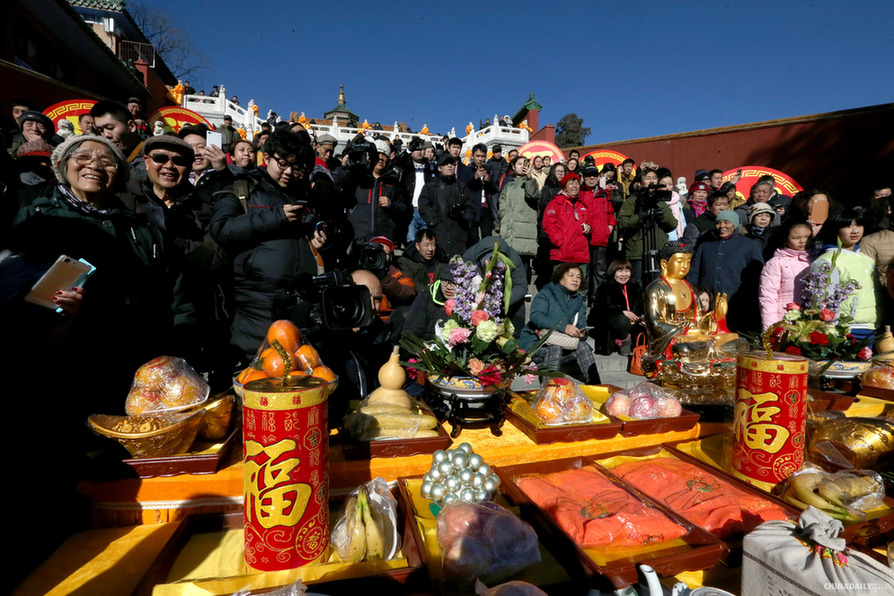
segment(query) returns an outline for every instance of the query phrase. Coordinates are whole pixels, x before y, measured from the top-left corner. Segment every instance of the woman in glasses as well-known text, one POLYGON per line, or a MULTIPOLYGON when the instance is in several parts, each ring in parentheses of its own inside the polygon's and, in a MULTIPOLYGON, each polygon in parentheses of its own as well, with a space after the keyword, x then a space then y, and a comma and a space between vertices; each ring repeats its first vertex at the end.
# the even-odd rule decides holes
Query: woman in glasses
MULTIPOLYGON (((118 413, 137 367, 162 354, 181 355, 187 343, 180 340, 193 334, 193 308, 181 289, 182 278, 161 230, 149 224, 144 216, 127 208, 118 195, 124 188, 130 174, 125 158, 115 145, 99 135, 72 136, 55 149, 50 159, 59 184, 19 212, 5 248, 11 248, 38 278, 62 255, 87 261, 95 267, 95 273, 79 287, 60 287, 53 300, 63 313, 25 302, 21 298, 32 285, 24 279, 19 297, 4 304, 0 312, 7 345, 13 345, 23 354, 41 354, 17 367, 21 374, 73 394, 64 412, 76 417, 64 418, 71 426, 79 426, 90 413, 118 413)), ((52 402, 60 405, 66 398, 52 402)))

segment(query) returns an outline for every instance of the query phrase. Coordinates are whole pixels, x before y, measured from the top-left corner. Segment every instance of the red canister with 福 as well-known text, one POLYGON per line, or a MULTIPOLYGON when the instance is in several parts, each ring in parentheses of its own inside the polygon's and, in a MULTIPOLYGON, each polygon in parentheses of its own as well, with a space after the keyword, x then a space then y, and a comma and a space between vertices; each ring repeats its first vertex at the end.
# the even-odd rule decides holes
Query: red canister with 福
POLYGON ((804 460, 808 362, 806 358, 780 353, 750 352, 738 356, 734 421, 734 438, 731 461, 732 475, 765 490, 771 490, 775 485, 789 477, 802 466, 804 460))
POLYGON ((279 379, 263 379, 247 383, 244 388, 243 408, 244 552, 246 564, 255 570, 270 571, 290 569, 325 560, 329 547, 327 386, 323 380, 312 377, 292 377, 284 386, 279 379))

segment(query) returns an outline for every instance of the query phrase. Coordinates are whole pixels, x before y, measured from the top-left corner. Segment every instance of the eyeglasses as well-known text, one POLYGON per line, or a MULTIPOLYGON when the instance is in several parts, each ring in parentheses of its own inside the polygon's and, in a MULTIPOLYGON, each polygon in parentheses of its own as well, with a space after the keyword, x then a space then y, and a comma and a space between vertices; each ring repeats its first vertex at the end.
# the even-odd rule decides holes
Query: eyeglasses
POLYGON ((163 165, 172 162, 175 166, 186 167, 190 166, 192 162, 187 156, 177 154, 173 155, 161 154, 150 154, 148 157, 154 162, 159 165, 163 165))
POLYGON ((302 174, 306 169, 306 165, 287 161, 275 155, 272 155, 273 160, 277 163, 278 167, 284 172, 286 170, 291 168, 293 174, 302 174))
POLYGON ((91 153, 75 153, 71 155, 70 159, 79 166, 85 166, 95 162, 102 168, 108 170, 117 170, 118 166, 116 162, 106 157, 91 153))

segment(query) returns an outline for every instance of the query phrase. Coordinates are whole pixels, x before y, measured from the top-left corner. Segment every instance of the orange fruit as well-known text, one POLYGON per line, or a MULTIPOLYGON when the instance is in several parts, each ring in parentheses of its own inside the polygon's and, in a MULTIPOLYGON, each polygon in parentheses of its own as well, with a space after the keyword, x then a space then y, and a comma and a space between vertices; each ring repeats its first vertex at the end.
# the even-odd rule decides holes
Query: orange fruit
POLYGON ((244 385, 249 382, 255 380, 259 379, 268 378, 267 374, 263 371, 260 371, 250 367, 248 367, 239 374, 236 379, 240 384, 244 385))
POLYGON ((320 378, 328 382, 332 382, 336 380, 336 375, 331 369, 326 366, 321 364, 315 367, 312 372, 312 376, 320 378))
POLYGON ((308 371, 312 370, 320 364, 320 357, 318 352, 311 344, 304 344, 295 353, 295 359, 299 364, 295 368, 301 368, 308 371))
POLYGON ((300 343, 300 331, 290 320, 277 320, 269 328, 267 334, 267 341, 272 345, 274 340, 277 340, 290 354, 299 349, 300 343))
MULTIPOLYGON (((272 347, 265 350, 261 353, 260 359, 264 372, 271 377, 282 377, 286 371, 285 363, 280 355, 275 348, 272 347)), ((293 360, 291 369, 294 370, 296 362, 293 360)))
POLYGON ((550 399, 544 398, 539 400, 535 408, 535 410, 541 421, 545 423, 554 423, 561 419, 563 412, 561 407, 550 399))

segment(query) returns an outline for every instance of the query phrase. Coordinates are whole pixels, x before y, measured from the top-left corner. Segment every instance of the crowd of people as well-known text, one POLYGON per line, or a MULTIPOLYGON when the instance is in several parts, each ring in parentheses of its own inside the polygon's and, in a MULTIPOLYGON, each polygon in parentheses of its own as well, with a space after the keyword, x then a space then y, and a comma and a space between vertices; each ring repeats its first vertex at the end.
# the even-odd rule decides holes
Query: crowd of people
MULTIPOLYGON (((158 354, 182 355, 221 388, 253 358, 273 318, 292 317, 309 327, 319 326, 320 289, 328 284, 367 286, 375 316, 361 327, 318 334, 324 354, 356 390, 406 329, 430 337, 453 290, 448 258, 483 259, 496 240, 517 265, 509 313, 524 348, 546 329, 557 329, 568 345, 551 342, 540 358, 554 366, 575 360, 585 381, 598 382, 594 354, 629 353, 643 327, 643 288, 658 275, 657 252, 669 241, 680 241, 695 249, 688 278, 708 311, 718 295, 727 295, 731 330, 758 333, 783 317, 788 303, 799 301, 799 282, 814 261, 828 259, 840 248, 835 279, 860 281, 860 289, 842 305, 859 337, 888 322, 888 263, 894 255, 894 233, 889 228, 890 186, 882 183, 869 198, 849 197, 846 208, 818 188, 789 197, 778 192, 772 175, 741 189, 739 174, 724 182, 722 170, 696 170, 693 183, 650 161, 598 165, 574 150, 562 161, 503 152, 501 146, 474 145, 465 164, 461 139, 446 137, 437 144, 414 137, 406 146, 373 132, 342 146, 328 134, 313 139, 301 123, 266 122, 252 141, 241 138, 227 117, 219 128, 223 146, 208 144, 206 126, 185 126, 176 134, 150 134, 138 99, 124 104, 101 100, 79 118, 80 134, 59 129, 29 102, 17 100, 12 115, 18 125, 6 138, 2 219, 5 276, 2 311, 16 345, 60 357, 73 351, 108 363, 97 393, 110 401, 89 404, 93 410, 114 411, 136 367, 158 354), (85 259, 97 272, 83 287, 61 289, 55 299, 61 315, 22 300, 30 285, 60 255, 85 259), (104 332, 126 328, 128 340, 115 340, 104 332), (362 341, 342 342, 346 333, 362 341)), ((71 361, 63 361, 58 370, 73 374, 71 361)))
MULTIPOLYGON (((38 461, 56 459, 59 487, 87 468, 90 440, 83 424, 61 424, 97 413, 119 414, 137 367, 161 354, 184 357, 220 391, 252 360, 272 320, 290 317, 299 323, 340 378, 340 393, 330 399, 330 419, 337 420, 347 401, 371 390, 378 369, 406 330, 430 338, 456 288, 448 260, 456 254, 483 267, 496 242, 513 263, 508 314, 525 349, 548 329, 556 335, 537 356, 546 366, 567 367, 586 382, 598 383, 597 355, 628 354, 643 330, 645 287, 659 275, 658 251, 669 241, 682 242, 695 251, 688 276, 703 313, 723 294, 732 331, 757 333, 782 318, 791 302, 799 302, 804 272, 837 254, 834 279, 861 285, 838 309, 853 318, 853 334, 863 338, 894 318, 894 223, 889 182, 878 183, 870 197, 845 197, 841 204, 819 188, 784 196, 769 175, 744 188, 737 174, 725 182, 722 170, 697 170, 692 182, 650 161, 600 165, 572 150, 565 160, 523 156, 498 146, 474 145, 465 164, 461 139, 394 141, 373 132, 344 146, 327 134, 313 139, 301 123, 267 121, 251 140, 244 140, 226 119, 220 127, 221 147, 209 143, 205 126, 185 126, 175 134, 151 134, 138 98, 126 103, 99 101, 72 126, 56 126, 32 101, 16 100, 0 157, 0 323, 4 330, 3 355, 10 368, 8 417, 15 422, 33 420, 35 405, 57 422, 53 441, 31 453, 38 461), (61 255, 90 262, 96 272, 80 286, 59 288, 52 310, 25 300, 31 287, 61 255), (371 316, 357 324, 334 328, 325 315, 325 297, 331 288, 363 288, 371 316)), ((47 512, 58 508, 59 492, 42 490, 32 505, 47 512)), ((11 439, 33 446, 32 425, 17 425, 11 439)))

